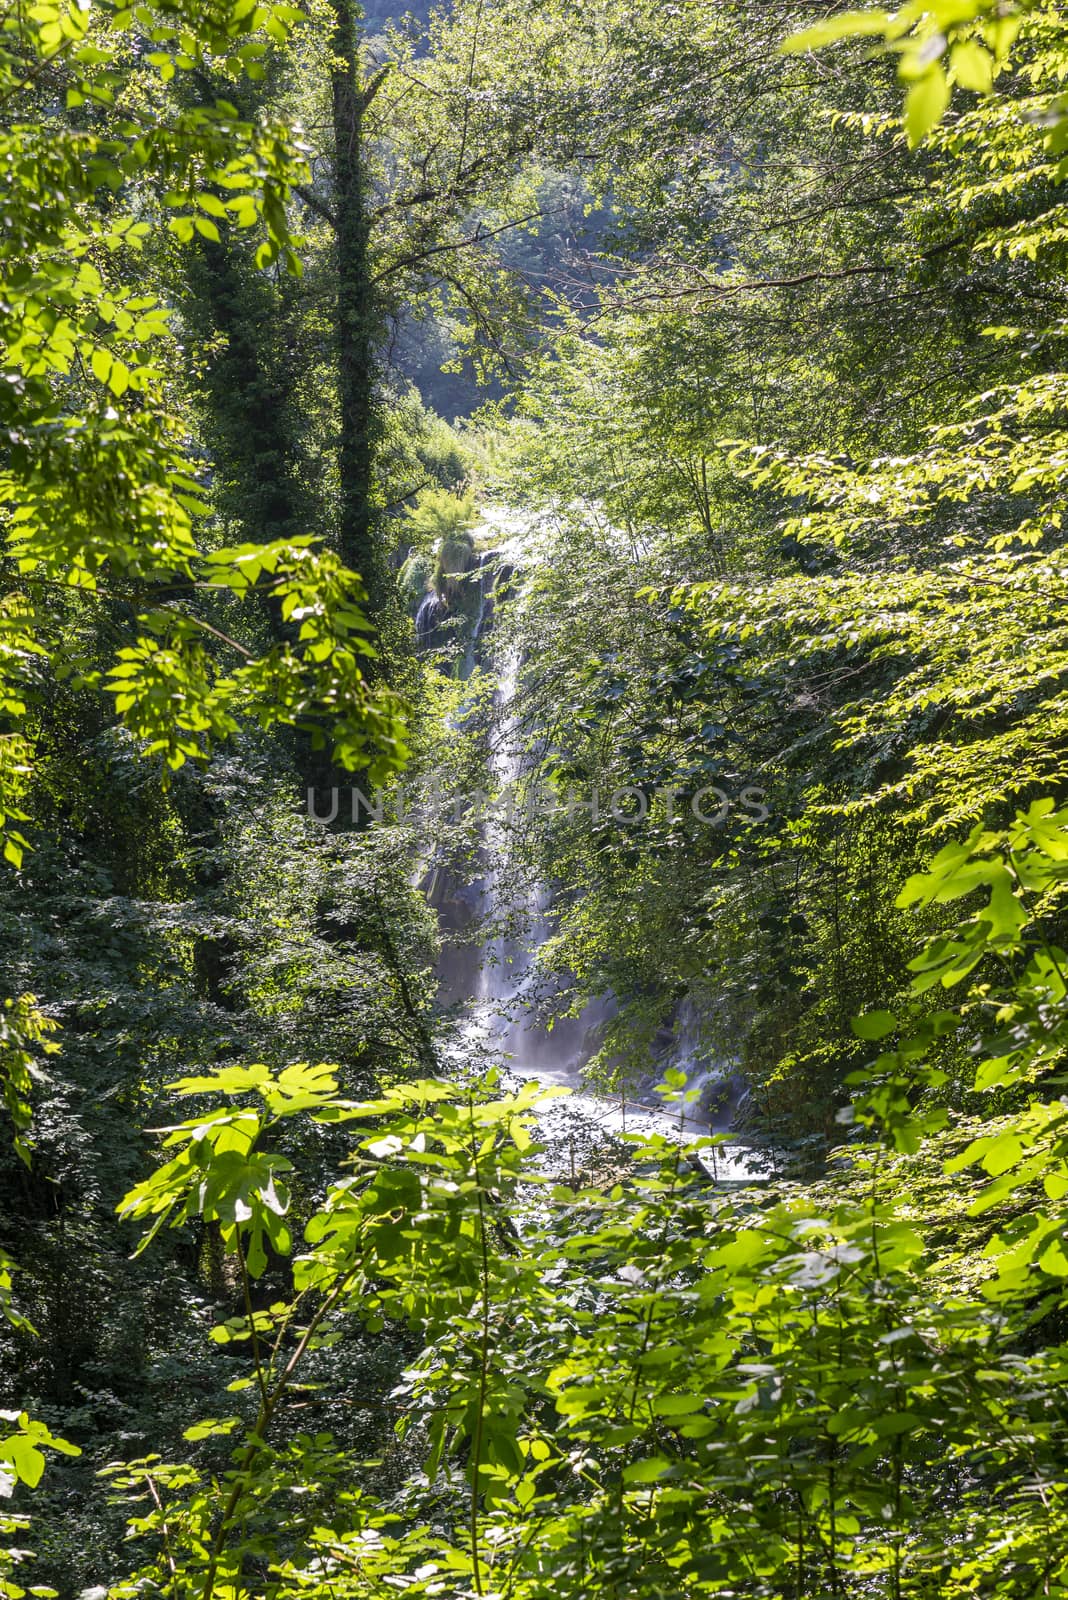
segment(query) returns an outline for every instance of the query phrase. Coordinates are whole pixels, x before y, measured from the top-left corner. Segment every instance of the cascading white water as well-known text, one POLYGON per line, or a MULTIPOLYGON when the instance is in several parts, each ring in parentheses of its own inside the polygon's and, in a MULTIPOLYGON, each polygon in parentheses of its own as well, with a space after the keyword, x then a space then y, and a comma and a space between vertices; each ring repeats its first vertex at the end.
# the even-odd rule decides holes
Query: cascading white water
MULTIPOLYGON (((618 1133, 665 1135, 689 1143, 710 1132, 695 1099, 662 1107, 591 1094, 583 1085, 580 1068, 593 1052, 592 1036, 607 1014, 606 1006, 590 1005, 581 1017, 557 1022, 550 1032, 538 1018, 533 991, 538 973, 537 953, 552 932, 546 893, 516 870, 513 831, 496 808, 492 808, 483 836, 485 868, 481 883, 481 911, 490 934, 482 945, 475 992, 464 1031, 467 1044, 502 1054, 513 1076, 569 1090, 567 1101, 554 1102, 546 1118, 555 1132, 565 1134, 568 1117, 618 1133)), ((514 794, 522 772, 521 730, 516 710, 521 661, 517 648, 509 647, 500 664, 488 764, 495 794, 514 794)), ((701 1164, 719 1181, 743 1181, 758 1175, 738 1146, 700 1153, 701 1164)))
MULTIPOLYGON (((430 868, 424 879, 447 936, 439 965, 440 1002, 460 1017, 456 1043, 460 1060, 502 1065, 511 1076, 567 1091, 566 1099, 554 1099, 543 1114, 546 1139, 574 1150, 597 1143, 597 1129, 642 1136, 657 1134, 688 1143, 710 1132, 705 1084, 730 1088, 730 1070, 708 1056, 693 1007, 681 1006, 650 1066, 647 1087, 669 1066, 681 1067, 691 1079, 685 1106, 653 1095, 643 1101, 591 1092, 582 1079, 583 1068, 601 1046, 603 1026, 616 1012, 611 995, 589 1003, 580 1016, 545 1024, 542 1014, 553 984, 537 959, 552 931, 551 897, 522 870, 517 849, 518 817, 510 824, 506 796, 515 796, 524 770, 521 717, 521 655, 499 637, 497 624, 502 585, 548 556, 539 522, 498 507, 486 513, 483 522, 493 548, 482 552, 477 569, 479 603, 459 670, 463 680, 490 664, 496 646, 497 686, 487 754, 491 788, 498 798, 482 828, 480 877, 474 882, 459 880, 447 869, 430 868)), ((763 1175, 742 1147, 733 1143, 695 1157, 717 1181, 747 1181, 763 1175)), ((439 601, 432 612, 424 600, 420 641, 430 649, 438 641, 440 617, 447 619, 448 604, 439 601)), ((722 1106, 716 1127, 729 1127, 729 1112, 722 1106)))
MULTIPOLYGON (((514 647, 508 651, 500 672, 495 702, 496 709, 487 762, 493 791, 499 807, 503 796, 514 794, 521 770, 521 759, 517 744, 518 730, 513 712, 519 667, 519 653, 514 647)), ((507 903, 502 892, 501 876, 510 854, 507 824, 502 821, 496 806, 492 806, 484 828, 485 872, 482 883, 484 914, 491 927, 510 924, 515 913, 524 909, 507 903)), ((514 970, 514 963, 525 955, 525 946, 497 930, 483 947, 477 998, 481 1004, 501 1004, 512 999, 515 985, 521 974, 514 970)))

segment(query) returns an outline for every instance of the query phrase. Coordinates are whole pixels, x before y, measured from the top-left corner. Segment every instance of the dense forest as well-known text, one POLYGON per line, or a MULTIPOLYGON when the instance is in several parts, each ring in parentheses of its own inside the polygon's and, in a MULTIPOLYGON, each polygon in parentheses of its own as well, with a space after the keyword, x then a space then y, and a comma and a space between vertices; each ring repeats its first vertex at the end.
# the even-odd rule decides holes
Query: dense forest
POLYGON ((0 1018, 0 1595, 89 1600, 701 1600, 1027 1600, 1068 1594, 1068 649, 1068 190, 1068 15, 1056 0, 905 0, 895 12, 818 0, 367 0, 0 0, 0 939, 6 968, 0 1018))

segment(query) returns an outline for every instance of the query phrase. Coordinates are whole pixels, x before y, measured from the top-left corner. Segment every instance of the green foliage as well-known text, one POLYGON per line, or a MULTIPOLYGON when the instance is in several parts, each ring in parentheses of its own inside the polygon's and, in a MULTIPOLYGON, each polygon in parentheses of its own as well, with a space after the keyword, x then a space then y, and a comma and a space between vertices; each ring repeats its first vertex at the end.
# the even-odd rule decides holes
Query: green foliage
POLYGON ((28 1166, 30 1161, 30 1140, 28 1136, 32 1118, 30 1099, 36 1054, 54 1054, 60 1047, 49 1037, 58 1024, 41 1014, 32 994, 6 1000, 0 1018, 0 1075, 2 1079, 4 1104, 14 1128, 14 1148, 28 1166))
POLYGON ((459 624, 461 634, 468 632, 478 613, 482 596, 476 576, 479 561, 472 529, 477 520, 474 491, 455 492, 443 489, 423 489, 414 505, 406 509, 403 525, 406 538, 410 539, 409 552, 399 572, 399 586, 413 618, 428 595, 435 595, 439 604, 434 626, 440 626, 440 616, 459 624))
MULTIPOLYGON (((493 439, 482 466, 542 508, 494 614, 494 646, 522 662, 514 721, 527 775, 560 804, 517 832, 513 869, 558 890, 537 979, 557 1013, 612 995, 598 1070, 658 1076, 666 1036, 747 1072, 750 1122, 783 1147, 773 1185, 718 1185, 673 1141, 627 1139, 603 1152, 608 1179, 563 1183, 537 1140, 540 1093, 481 1073, 445 1084, 434 1006, 434 921, 412 880, 471 851, 471 828, 323 825, 298 813, 293 756, 316 748, 381 785, 413 749, 415 782, 459 792, 481 768, 490 675, 452 684, 370 634, 361 580, 332 553, 354 498, 411 545, 400 579, 413 608, 432 589, 458 613, 476 596, 474 513, 454 435, 410 398, 363 393, 376 470, 346 475, 330 321, 338 151, 306 150, 277 108, 329 127, 327 30, 298 30, 288 8, 196 9, 18 14, 4 22, 0 67, 17 108, 6 141, 2 513, 13 589, 0 616, 2 810, 11 872, 0 889, 0 939, 15 993, 0 1025, 4 1097, 22 1147, 0 1159, 21 1311, 2 1255, 3 1384, 20 1390, 0 1457, 44 1509, 42 1559, 62 1592, 226 1600, 411 1595, 955 1599, 1065 1592, 1065 1455, 1068 956, 1063 778, 1063 26, 1053 6, 939 5, 837 15, 780 50, 809 7, 467 4, 384 38, 389 70, 345 80, 358 96, 367 339, 414 297, 485 370, 527 372, 516 425, 493 439), (529 317, 547 288, 536 253, 502 241, 568 183, 534 168, 580 160, 575 192, 615 207, 600 261, 555 283, 536 361, 529 317), (267 267, 293 266, 298 209, 309 226, 307 287, 252 275, 241 233, 267 267), (626 786, 654 796, 639 828, 590 803, 626 786), (712 827, 688 803, 709 786, 734 802, 712 827), (165 790, 138 763, 147 752, 172 774, 165 790), (147 1172, 143 1125, 163 1138, 147 1172), (412 689, 406 721, 388 679, 412 689)), ((21 1594, 13 1548, 0 1587, 21 1594)))
MULTIPOLYGON (((155 1051, 176 1058, 174 969, 197 969, 196 917, 175 915, 167 934, 121 892, 107 903, 115 882, 160 903, 190 865, 179 806, 146 799, 132 754, 154 756, 181 780, 244 729, 290 728, 338 761, 386 775, 405 759, 400 700, 372 678, 375 655, 360 580, 303 527, 227 547, 207 514, 216 509, 213 478, 190 419, 185 327, 170 305, 180 252, 245 239, 258 267, 299 273, 293 194, 307 176, 307 150, 295 129, 273 115, 246 111, 246 90, 303 19, 293 7, 194 4, 159 9, 44 5, 5 16, 0 33, 2 296, 0 311, 0 515, 8 593, 2 605, 0 803, 6 861, 19 872, 4 887, 5 941, 13 985, 31 970, 49 996, 41 1013, 29 992, 7 1003, 0 1022, 3 1089, 21 1163, 28 1165, 31 1087, 35 1092, 34 1165, 20 1181, 4 1165, 6 1229, 20 1258, 19 1311, 12 1302, 12 1257, 0 1253, 0 1291, 11 1332, 3 1353, 5 1389, 18 1388, 19 1403, 5 1414, 5 1488, 38 1486, 47 1449, 78 1456, 54 1425, 56 1401, 75 1411, 72 1431, 94 1442, 100 1414, 135 1422, 127 1395, 146 1368, 145 1331, 168 1295, 124 1277, 100 1210, 129 1181, 135 1119, 152 1093, 155 1051), (94 933, 49 967, 48 944, 86 915, 94 933), (39 1072, 38 1059, 54 1052, 53 1018, 67 1023, 66 1051, 55 1073, 39 1072), (119 1316, 104 1302, 118 1280, 132 1295, 119 1316), (261 617, 273 608, 275 639, 264 646, 261 617)), ((71 1491, 50 1473, 38 1494, 70 1522, 71 1491)), ((17 1597, 16 1565, 26 1551, 4 1551, 0 1585, 17 1597)), ((54 1526, 40 1530, 53 1571, 56 1540, 54 1526)), ((24 1517, 4 1517, 5 1533, 23 1530, 24 1517)))
MULTIPOLYGON (((910 144, 917 145, 941 120, 950 104, 953 89, 989 94, 996 77, 1010 65, 1010 56, 1021 32, 1034 17, 1041 24, 1057 24, 1056 8, 1036 0, 1005 4, 998 0, 945 0, 931 5, 906 4, 894 13, 879 11, 842 12, 791 37, 783 47, 790 52, 808 51, 854 37, 882 37, 886 48, 898 56, 898 77, 908 86, 904 102, 904 123, 910 144)), ((1047 125, 1059 127, 1059 103, 1047 125)))
MULTIPOLYGON (((0 888, 0 935, 6 970, 49 995, 49 1010, 63 1023, 63 1050, 35 1082, 33 1172, 0 1155, 5 1198, 3 1246, 19 1260, 14 1285, 19 1310, 35 1327, 0 1340, 5 1404, 19 1403, 83 1449, 81 1458, 51 1468, 33 1495, 33 1541, 40 1577, 62 1593, 77 1593, 120 1566, 124 1522, 97 1473, 109 1460, 154 1451, 212 1466, 211 1442, 182 1444, 182 1432, 199 1414, 229 1415, 232 1351, 205 1340, 206 1329, 241 1312, 241 1283, 214 1221, 168 1231, 153 1252, 131 1259, 130 1231, 113 1213, 119 1199, 144 1173, 143 1126, 179 1122, 186 1114, 163 1087, 176 1076, 202 1073, 206 1063, 268 1061, 274 1070, 326 1048, 340 1064, 347 1096, 372 1094, 381 1071, 419 1071, 434 989, 432 916, 410 880, 411 830, 382 827, 333 838, 304 815, 303 795, 276 749, 242 740, 241 754, 218 758, 205 776, 183 767, 165 796, 141 770, 134 749, 104 745, 41 761, 55 783, 64 841, 40 846, 0 888)), ((316 1416, 360 1460, 389 1447, 388 1396, 410 1354, 400 1337, 352 1338, 319 1358, 325 1399, 316 1416)), ((342 1128, 289 1121, 282 1148, 291 1199, 285 1225, 299 1234, 323 1181, 348 1145, 342 1128)), ((269 1266, 253 1292, 267 1303, 286 1295, 283 1260, 268 1248, 269 1266)), ((43 795, 37 794, 38 818, 52 821, 43 795)))
MULTIPOLYGON (((383 480, 382 494, 388 506, 403 502, 406 511, 411 508, 412 497, 421 495, 429 485, 455 492, 468 476, 468 446, 453 428, 424 404, 415 388, 392 397, 384 422, 385 430, 380 453, 379 469, 383 480)), ((407 532, 408 520, 406 516, 401 525, 407 532)))
MULTIPOLYGON (((77 1456, 80 1452, 77 1447, 51 1433, 45 1424, 30 1418, 26 1412, 1 1411, 0 1420, 11 1429, 0 1436, 0 1495, 9 1498, 17 1482, 33 1489, 40 1481, 46 1465, 45 1449, 68 1456, 77 1456)), ((57 1591, 47 1586, 31 1584, 27 1589, 18 1580, 25 1562, 32 1559, 32 1553, 18 1544, 6 1545, 0 1549, 0 1594, 7 1600, 23 1600, 24 1596, 56 1597, 57 1591)), ((29 1518, 6 1511, 0 1515, 0 1534, 5 1540, 23 1535, 29 1525, 29 1518)))
MULTIPOLYGON (((173 1087, 182 1097, 214 1091, 257 1095, 265 1110, 216 1108, 169 1130, 167 1143, 180 1152, 128 1195, 120 1207, 131 1218, 157 1217, 141 1248, 168 1222, 177 1227, 193 1215, 222 1221, 225 1247, 236 1256, 246 1285, 246 1313, 212 1331, 218 1341, 247 1343, 253 1369, 229 1387, 259 1397, 254 1420, 212 1418, 185 1430, 190 1442, 243 1430, 231 1470, 216 1484, 154 1456, 109 1470, 128 1502, 148 1504, 132 1525, 140 1536, 161 1536, 160 1564, 110 1588, 116 1596, 135 1593, 146 1580, 179 1582, 206 1595, 244 1591, 246 1569, 268 1568, 272 1594, 301 1593, 325 1560, 367 1586, 415 1563, 432 1543, 423 1532, 385 1539, 396 1521, 350 1485, 328 1437, 309 1438, 289 1409, 308 1386, 302 1375, 310 1357, 338 1340, 353 1317, 379 1329, 384 1319, 408 1320, 423 1328, 465 1330, 478 1340, 476 1356, 450 1375, 447 1408, 468 1417, 457 1436, 471 1440, 473 1479, 498 1461, 510 1434, 493 1404, 497 1388, 489 1382, 486 1310, 502 1212, 516 1188, 536 1087, 494 1101, 485 1094, 454 1104, 443 1085, 423 1080, 389 1089, 372 1102, 356 1103, 339 1095, 335 1068, 299 1066, 274 1074, 258 1065, 185 1080, 173 1087), (276 1175, 290 1166, 278 1153, 256 1146, 282 1122, 297 1115, 327 1124, 374 1121, 375 1127, 359 1139, 350 1174, 335 1183, 303 1229, 308 1248, 293 1261, 293 1298, 255 1309, 247 1285, 264 1270, 263 1236, 279 1254, 289 1254, 293 1241, 282 1219, 289 1197, 276 1175), (295 1492, 311 1497, 314 1515, 293 1520, 282 1510, 295 1492)), ((472 1525, 471 1562, 479 1561, 477 1516, 472 1525)), ((455 1551, 456 1570, 470 1570, 466 1556, 455 1551)))
MULTIPOLYGON (((980 816, 1003 789, 1023 799, 1060 780, 1063 736, 1055 597, 1061 581, 1064 511, 1058 462, 1063 445, 1064 379, 1060 322, 1045 308, 1012 324, 985 327, 984 385, 933 415, 916 447, 847 463, 833 449, 799 456, 787 447, 736 447, 732 458, 756 487, 790 497, 782 534, 826 567, 817 580, 789 578, 765 587, 694 590, 699 606, 717 615, 716 636, 758 643, 767 661, 802 663, 818 675, 853 664, 859 692, 827 704, 843 739, 878 778, 868 786, 877 798, 926 821, 954 825, 980 816)), ((1016 265, 1000 275, 1008 285, 1031 262, 1036 292, 1062 251, 1061 166, 1051 125, 1063 75, 1058 21, 1039 6, 1019 32, 1014 80, 961 112, 927 139, 936 176, 912 226, 931 237, 962 220, 977 275, 991 262, 1016 265)))
MULTIPOLYGON (((29 1098, 37 1054, 54 1054, 59 1046, 49 1038, 57 1025, 38 1011, 33 996, 26 994, 16 1001, 6 1000, 0 1020, 0 1072, 4 1102, 14 1128, 14 1150, 25 1165, 30 1166, 32 1109, 29 1098)), ((22 1410, 0 1410, 0 1421, 7 1425, 0 1437, 0 1497, 9 1498, 17 1482, 33 1488, 41 1481, 48 1449, 72 1457, 80 1454, 78 1447, 52 1433, 48 1426, 22 1410)), ((27 1319, 16 1309, 12 1294, 12 1277, 16 1264, 0 1249, 0 1314, 10 1327, 32 1335, 34 1331, 27 1319)), ((18 1600, 27 1592, 15 1580, 14 1574, 29 1552, 9 1544, 0 1549, 0 1593, 18 1600)), ((23 1532, 29 1521, 21 1516, 0 1516, 0 1534, 10 1537, 23 1532)), ((31 1594, 52 1595, 56 1591, 34 1586, 31 1594)))
POLYGON ((43 1423, 31 1420, 25 1413, 4 1412, 2 1416, 5 1422, 17 1424, 15 1431, 0 1440, 0 1459, 8 1464, 5 1474, 5 1493, 9 1495, 15 1479, 33 1487, 40 1481, 45 1465, 44 1448, 50 1448, 67 1455, 75 1455, 79 1453, 76 1447, 61 1439, 54 1437, 43 1423))
POLYGON ((399 587, 409 610, 413 616, 417 612, 420 602, 433 587, 433 579, 436 562, 434 556, 428 552, 414 551, 405 560, 400 569, 398 576, 399 587))
MULTIPOLYGON (((1028 1342, 1036 1321, 1056 1327, 1066 1273, 1057 1200, 1068 1185, 1061 1102, 1048 1097, 1062 1054, 1068 992, 1042 928, 1049 897, 1064 892, 1068 816, 1043 801, 1000 830, 945 850, 900 892, 904 905, 976 903, 968 920, 934 938, 912 964, 917 997, 935 975, 945 990, 971 982, 933 1027, 907 1033, 866 1071, 854 1114, 899 1153, 856 1139, 821 1185, 733 1194, 693 1185, 677 1146, 634 1140, 635 1169, 610 1193, 537 1183, 528 1200, 517 1183, 538 1176, 529 1123, 536 1091, 492 1099, 421 1081, 357 1105, 338 1097, 331 1069, 236 1069, 178 1085, 184 1095, 220 1088, 239 1097, 168 1133, 181 1150, 122 1203, 130 1215, 179 1217, 201 1204, 225 1215, 231 1249, 243 1256, 275 1207, 277 1157, 263 1148, 252 1179, 249 1136, 296 1115, 375 1124, 309 1224, 293 1269, 296 1301, 253 1309, 214 1332, 248 1353, 236 1391, 259 1396, 258 1410, 219 1485, 151 1457, 111 1473, 136 1508, 133 1529, 158 1543, 159 1561, 141 1574, 210 1594, 386 1593, 399 1577, 411 1592, 660 1594, 672 1583, 696 1594, 818 1595, 861 1582, 894 1596, 969 1595, 979 1585, 1023 1597, 1040 1570, 1054 1593, 1063 1583, 1063 1348, 1055 1336, 1036 1349, 1028 1342), (330 1487, 331 1442, 293 1432, 300 1369, 315 1346, 340 1336, 346 1317, 411 1320, 427 1344, 402 1384, 402 1431, 425 1430, 423 1485, 399 1522, 364 1492, 330 1487), (944 1117, 930 1099, 941 1079, 924 1064, 930 1039, 948 1027, 987 1030, 992 1017, 1001 1035, 980 1045, 974 1086, 979 1097, 1027 1085, 1015 1109, 944 1117), (317 1499, 315 1515, 282 1509, 295 1487, 317 1499), (462 1461, 469 1489, 448 1468, 462 1461), (1039 1186, 1053 1204, 1035 1211, 1039 1186)), ((862 1037, 883 1039, 900 1025, 885 1011, 857 1023, 862 1037)), ((241 1418, 197 1422, 188 1437, 232 1436, 241 1418)))
POLYGON ((405 529, 414 544, 422 548, 435 546, 440 541, 463 535, 477 520, 473 491, 469 489, 460 494, 440 487, 421 491, 415 503, 405 510, 405 529))
MULTIPOLYGON (((170 410, 167 376, 174 338, 168 307, 125 275, 164 228, 180 240, 219 237, 216 218, 262 232, 257 260, 267 266, 285 252, 296 267, 286 201, 305 171, 302 149, 283 126, 244 120, 224 98, 204 107, 172 100, 162 89, 179 71, 192 79, 209 54, 232 80, 257 73, 270 39, 285 40, 298 14, 286 6, 202 10, 170 15, 46 6, 6 23, 0 90, 19 110, 5 141, 3 258, 10 264, 0 339, 9 450, 0 482, 8 560, 22 590, 7 607, 5 782, 4 812, 18 822, 31 723, 22 684, 34 658, 50 646, 45 595, 56 584, 87 596, 113 595, 140 615, 131 640, 116 652, 110 675, 117 710, 133 733, 175 768, 234 731, 237 713, 302 726, 338 713, 337 760, 364 760, 371 722, 393 748, 383 766, 394 765, 400 748, 398 708, 382 691, 371 692, 360 668, 362 615, 351 576, 307 541, 209 554, 199 547, 193 525, 206 509, 200 464, 190 458, 184 424, 170 410), (268 592, 297 623, 297 644, 261 658, 173 596, 226 588, 235 596, 268 592), (246 658, 233 674, 219 669, 204 648, 209 637, 246 658), (131 62, 139 56, 158 87, 135 95, 131 62)), ((8 856, 17 862, 25 841, 12 836, 8 856)))
MULTIPOLYGON (((600 293, 593 320, 571 312, 523 395, 511 442, 511 488, 552 509, 558 528, 515 624, 530 661, 523 702, 545 777, 563 803, 600 788, 603 816, 559 815, 529 847, 539 878, 558 884, 557 937, 545 956, 571 1009, 607 992, 623 1002, 623 1022, 605 1041, 601 1065, 648 1071, 649 1049, 675 1027, 680 1001, 697 1010, 708 1050, 746 1069, 752 1123, 816 1157, 832 1135, 835 1102, 858 1053, 848 1020, 858 1009, 897 1002, 907 934, 891 886, 913 868, 931 833, 1004 820, 1010 806, 1056 790, 1064 775, 1058 592, 1063 538, 1063 224, 1056 125, 1063 72, 1063 25, 1051 7, 992 12, 986 7, 903 9, 895 23, 903 61, 941 21, 953 49, 990 27, 1012 60, 986 93, 971 85, 913 154, 902 134, 897 91, 884 54, 847 48, 803 60, 776 47, 808 18, 803 12, 750 15, 739 32, 726 8, 712 7, 696 29, 675 15, 643 15, 640 37, 621 26, 616 48, 656 93, 619 86, 619 121, 603 131, 614 193, 628 209, 613 242, 619 276, 600 293), (759 787, 771 817, 752 827, 738 807, 718 830, 651 798, 672 783, 689 795, 704 781, 731 795, 759 787), (644 788, 651 814, 640 828, 613 828, 604 799, 627 783, 644 788), (654 114, 670 84, 674 116, 654 114), (714 159, 728 127, 732 162, 714 159)), ((819 27, 881 39, 885 17, 835 17, 819 27)), ((968 1062, 944 1039, 940 1066, 958 1086, 968 1062)))

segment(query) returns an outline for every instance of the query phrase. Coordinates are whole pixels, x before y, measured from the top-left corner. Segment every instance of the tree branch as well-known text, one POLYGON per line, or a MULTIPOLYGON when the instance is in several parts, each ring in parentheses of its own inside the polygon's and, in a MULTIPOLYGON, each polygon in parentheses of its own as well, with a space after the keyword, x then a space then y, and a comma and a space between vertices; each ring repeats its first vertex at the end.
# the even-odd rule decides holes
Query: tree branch
POLYGON ((295 186, 295 191, 308 207, 322 217, 333 228, 337 228, 337 219, 334 212, 312 189, 305 185, 299 184, 295 186))
POLYGON ((517 219, 513 219, 492 229, 483 230, 480 223, 473 234, 459 240, 434 245, 400 258, 374 276, 372 282, 376 284, 385 281, 396 273, 408 267, 420 264, 431 257, 444 253, 453 253, 479 244, 510 230, 550 214, 563 208, 556 207, 549 209, 540 209, 517 219))

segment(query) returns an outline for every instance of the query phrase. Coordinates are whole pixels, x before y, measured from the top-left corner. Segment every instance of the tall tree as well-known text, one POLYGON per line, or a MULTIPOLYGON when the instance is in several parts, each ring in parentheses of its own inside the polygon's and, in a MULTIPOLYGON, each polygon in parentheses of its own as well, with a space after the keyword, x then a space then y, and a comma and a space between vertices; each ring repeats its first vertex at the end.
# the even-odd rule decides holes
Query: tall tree
POLYGON ((337 327, 340 500, 339 548, 346 563, 363 576, 374 612, 381 613, 385 598, 386 562, 373 508, 374 451, 377 434, 376 347, 380 339, 381 315, 371 278, 369 201, 371 189, 365 147, 365 112, 389 68, 383 67, 365 84, 361 60, 361 31, 356 0, 331 0, 333 12, 331 91, 333 126, 333 197, 337 280, 337 327))

